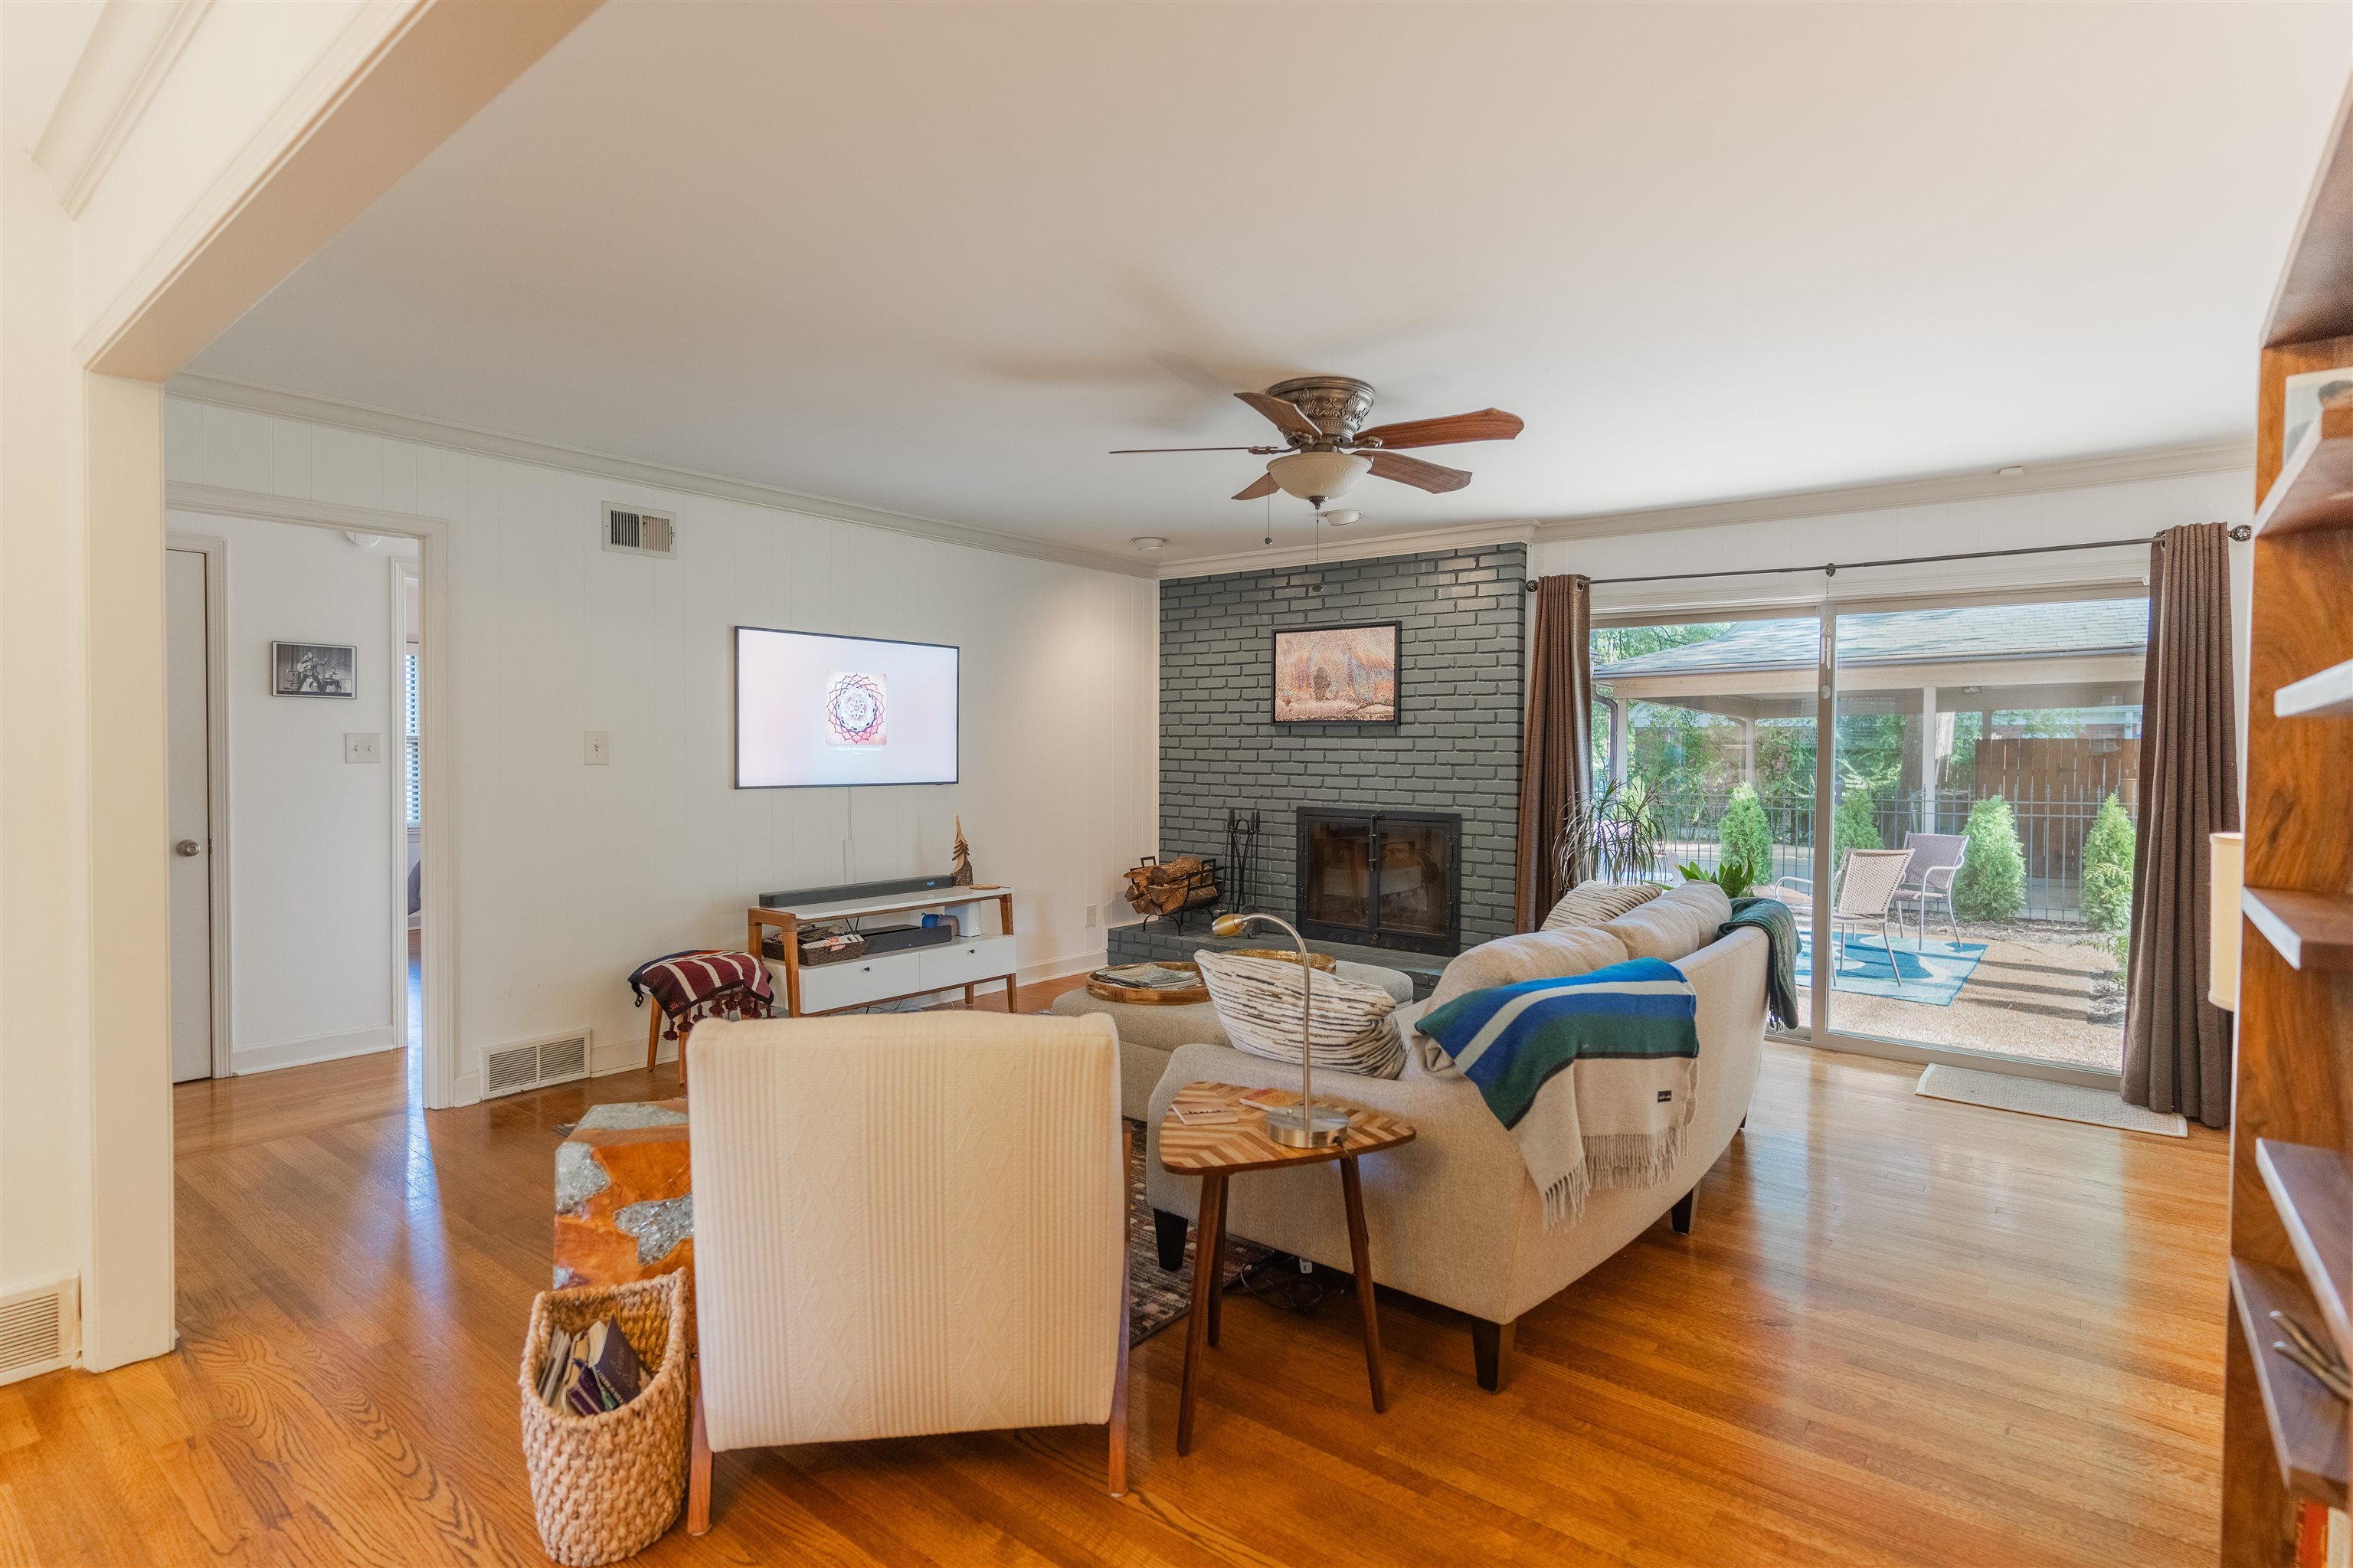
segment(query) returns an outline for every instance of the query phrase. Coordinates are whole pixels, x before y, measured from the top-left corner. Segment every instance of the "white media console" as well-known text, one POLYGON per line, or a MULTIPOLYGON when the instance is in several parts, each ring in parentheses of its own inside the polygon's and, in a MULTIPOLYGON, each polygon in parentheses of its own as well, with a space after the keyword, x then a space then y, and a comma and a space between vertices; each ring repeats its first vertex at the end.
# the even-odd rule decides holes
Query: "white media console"
POLYGON ((1008 1012, 1018 1011, 1012 887, 1005 886, 955 886, 908 893, 781 906, 757 906, 747 910, 747 952, 763 955, 763 937, 771 929, 781 935, 782 959, 763 956, 778 996, 792 1017, 849 1010, 960 987, 969 1006, 980 983, 1003 982, 1008 1012), (823 964, 803 965, 799 959, 798 933, 801 927, 931 911, 952 915, 957 919, 958 938, 946 943, 823 964), (997 906, 997 931, 987 934, 980 929, 989 905, 997 906))

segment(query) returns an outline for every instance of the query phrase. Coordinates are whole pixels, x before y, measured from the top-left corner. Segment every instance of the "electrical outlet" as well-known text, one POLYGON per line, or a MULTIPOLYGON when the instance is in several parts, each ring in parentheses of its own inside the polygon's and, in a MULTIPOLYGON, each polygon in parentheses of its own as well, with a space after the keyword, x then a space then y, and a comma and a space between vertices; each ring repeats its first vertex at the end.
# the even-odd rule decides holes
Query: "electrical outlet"
POLYGON ((1099 905, 1090 904, 1085 906, 1084 915, 1084 925, 1086 928, 1095 928, 1099 922, 1099 905))
POLYGON ((610 760, 610 732, 599 731, 584 732, 584 764, 591 766, 608 765, 610 760))
POLYGON ((343 737, 344 747, 344 761, 348 764, 373 764, 380 761, 381 736, 375 733, 346 733, 343 737))

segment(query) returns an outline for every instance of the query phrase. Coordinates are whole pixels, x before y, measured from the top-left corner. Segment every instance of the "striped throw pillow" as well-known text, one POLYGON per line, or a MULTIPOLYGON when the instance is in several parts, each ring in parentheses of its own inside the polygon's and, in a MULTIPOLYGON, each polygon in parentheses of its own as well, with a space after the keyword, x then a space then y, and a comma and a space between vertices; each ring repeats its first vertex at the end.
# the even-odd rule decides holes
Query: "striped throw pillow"
POLYGON ((1553 931, 1580 927, 1599 927, 1662 895, 1666 890, 1660 885, 1648 883, 1620 885, 1599 882, 1583 883, 1562 896, 1542 923, 1541 930, 1553 931))
POLYGON ((1203 948, 1195 955, 1221 1025, 1235 1048, 1268 1059, 1294 1063, 1300 1060, 1303 983, 1309 986, 1308 1032, 1314 1066, 1369 1077, 1396 1078, 1403 1069, 1406 1047, 1391 1016, 1398 1003, 1387 991, 1281 960, 1242 957, 1203 948))

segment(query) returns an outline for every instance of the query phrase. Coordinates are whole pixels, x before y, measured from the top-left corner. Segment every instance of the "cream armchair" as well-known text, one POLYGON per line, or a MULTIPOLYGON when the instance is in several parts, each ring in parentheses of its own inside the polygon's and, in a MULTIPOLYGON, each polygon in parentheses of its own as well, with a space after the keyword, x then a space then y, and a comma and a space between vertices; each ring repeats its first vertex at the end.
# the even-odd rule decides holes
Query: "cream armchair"
POLYGON ((704 1022, 691 1035, 691 1107, 698 1371, 688 1529, 709 1529, 712 1452, 771 1446, 1064 1425, 1109 1425, 1111 1493, 1125 1492, 1127 1175, 1115 1033, 1108 1020, 940 1012, 704 1022))

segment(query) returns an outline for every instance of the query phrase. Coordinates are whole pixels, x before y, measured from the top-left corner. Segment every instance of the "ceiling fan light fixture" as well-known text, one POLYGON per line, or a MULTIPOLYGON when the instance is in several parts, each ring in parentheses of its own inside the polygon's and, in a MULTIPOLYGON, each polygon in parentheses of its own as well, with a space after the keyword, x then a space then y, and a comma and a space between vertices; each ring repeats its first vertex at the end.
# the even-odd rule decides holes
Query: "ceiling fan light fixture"
POLYGON ((1345 493, 1372 465, 1370 457, 1333 451, 1303 451, 1275 458, 1267 464, 1267 473, 1283 492, 1298 498, 1319 501, 1336 497, 1345 493))
POLYGON ((1130 541, 1139 552, 1149 553, 1157 551, 1165 546, 1168 542, 1166 537, 1154 535, 1134 536, 1130 541))
POLYGON ((1359 521, 1360 514, 1354 509, 1335 508, 1326 510, 1321 514, 1324 522, 1331 526, 1339 527, 1352 524, 1359 521))

